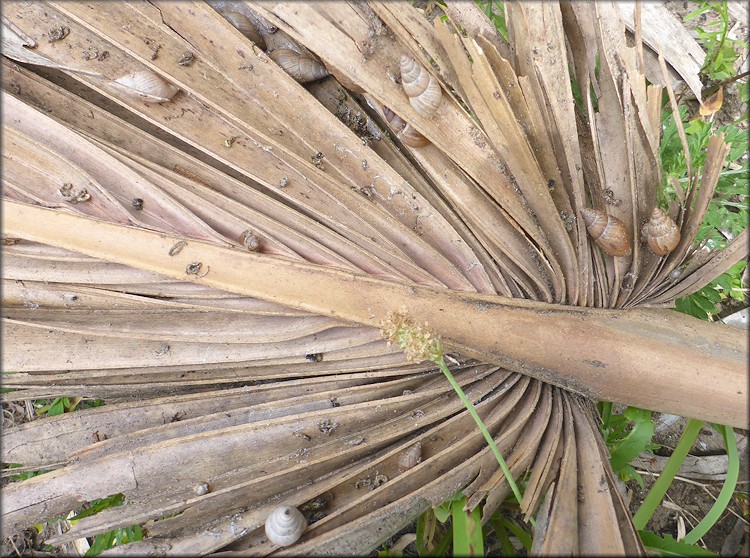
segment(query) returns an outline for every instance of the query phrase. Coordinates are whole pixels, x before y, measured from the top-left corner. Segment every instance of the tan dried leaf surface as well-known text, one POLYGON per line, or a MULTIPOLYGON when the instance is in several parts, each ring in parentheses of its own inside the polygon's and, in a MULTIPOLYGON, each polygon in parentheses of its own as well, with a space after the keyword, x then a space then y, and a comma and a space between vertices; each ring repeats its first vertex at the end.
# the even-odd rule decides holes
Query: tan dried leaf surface
MULTIPOLYGON (((611 472, 591 410, 575 393, 740 426, 746 425, 747 340, 719 327, 642 306, 669 303, 721 273, 746 252, 746 233, 719 254, 690 247, 718 180, 728 148, 721 137, 712 138, 704 169, 696 169, 670 214, 681 229, 682 241, 667 258, 655 257, 634 233, 631 258, 611 258, 592 243, 577 215, 584 206, 609 210, 634 231, 656 205, 661 88, 646 88, 639 45, 629 47, 618 9, 602 4, 509 4, 509 46, 472 3, 450 5, 446 24, 404 4, 261 2, 216 5, 251 16, 268 48, 290 48, 317 56, 338 75, 302 87, 209 5, 201 2, 99 3, 48 2, 4 5, 4 25, 15 34, 3 60, 4 185, 3 276, 4 329, 5 401, 67 396, 107 399, 107 405, 18 425, 4 433, 3 462, 55 470, 5 488, 2 529, 15 530, 65 514, 88 501, 122 491, 128 503, 79 520, 71 530, 47 541, 55 545, 141 522, 148 537, 110 552, 117 554, 364 554, 460 489, 487 519, 510 493, 508 484, 466 410, 432 363, 412 364, 378 332, 386 315, 402 308, 443 338, 456 376, 517 476, 530 471, 521 510, 538 518, 533 549, 549 553, 643 553, 611 472), (441 83, 442 102, 432 119, 417 113, 403 91, 399 67, 402 53, 412 57, 441 83), (311 524, 298 543, 282 552, 266 540, 262 523, 281 504, 301 507, 311 524), (387 106, 430 142, 413 148, 399 141, 383 118, 387 106), (115 80, 151 71, 162 89, 133 96, 115 80), (584 115, 574 107, 567 65, 574 71, 586 95, 584 115), (405 469, 400 457, 419 443, 422 460, 405 469), (365 90, 357 95, 344 90, 345 80, 365 90), (50 43, 46 36, 55 28, 68 30, 50 43), (602 51, 598 78, 592 52, 602 51)), ((637 38, 652 33, 636 25, 637 38)))

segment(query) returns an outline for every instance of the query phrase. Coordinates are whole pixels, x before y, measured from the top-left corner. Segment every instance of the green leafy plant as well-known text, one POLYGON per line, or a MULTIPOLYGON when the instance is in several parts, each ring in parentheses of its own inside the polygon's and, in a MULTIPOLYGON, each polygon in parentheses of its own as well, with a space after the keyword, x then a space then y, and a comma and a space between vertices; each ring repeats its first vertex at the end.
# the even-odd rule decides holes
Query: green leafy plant
POLYGON ((696 27, 698 38, 708 52, 701 73, 710 80, 720 81, 736 74, 734 66, 738 58, 737 48, 748 48, 747 43, 728 37, 729 25, 729 13, 727 0, 723 0, 719 2, 700 2, 700 7, 684 17, 686 21, 694 19, 704 14, 709 15, 715 14, 719 16, 718 20, 709 21, 702 27, 696 27))
POLYGON ((641 487, 645 486, 643 480, 630 463, 644 451, 656 449, 658 445, 652 443, 652 438, 654 431, 654 424, 651 411, 628 406, 621 414, 612 412, 612 403, 606 402, 600 402, 597 406, 602 418, 601 430, 606 444, 610 452, 610 464, 621 480, 636 480, 641 487))
POLYGON ((505 16, 505 11, 503 3, 496 0, 490 0, 486 2, 479 0, 475 2, 484 12, 504 39, 508 42, 508 34, 505 16))
MULTIPOLYGON (((117 529, 97 535, 93 540, 90 547, 84 556, 96 556, 100 554, 105 550, 131 542, 142 540, 143 536, 141 525, 135 525, 130 527, 117 529)), ((106 509, 123 505, 124 503, 124 494, 118 493, 102 499, 98 499, 93 501, 73 517, 69 521, 74 524, 81 519, 98 513, 106 509)))
MULTIPOLYGON (((748 200, 748 161, 745 157, 748 140, 748 131, 739 129, 734 124, 717 127, 731 145, 726 169, 721 173, 715 195, 710 204, 705 218, 696 235, 696 243, 705 245, 711 249, 723 249, 729 240, 742 232, 748 225, 750 214, 748 200)), ((703 319, 709 319, 719 311, 717 305, 727 298, 744 302, 748 285, 742 285, 741 278, 747 261, 740 261, 716 280, 692 295, 678 299, 675 306, 678 311, 703 319)), ((664 177, 664 190, 666 198, 673 202, 680 202, 680 196, 670 184, 669 177, 675 178, 679 184, 688 181, 687 163, 672 112, 666 109, 662 117, 663 136, 660 148, 660 153, 664 177)), ((694 169, 703 166, 709 139, 714 130, 714 124, 699 118, 689 121, 687 108, 680 107, 679 116, 684 125, 689 154, 694 169)))
POLYGON ((77 409, 96 407, 104 405, 104 400, 98 400, 84 401, 78 397, 73 398, 65 397, 59 397, 51 400, 38 400, 34 401, 35 412, 41 416, 55 416, 74 411, 77 409))

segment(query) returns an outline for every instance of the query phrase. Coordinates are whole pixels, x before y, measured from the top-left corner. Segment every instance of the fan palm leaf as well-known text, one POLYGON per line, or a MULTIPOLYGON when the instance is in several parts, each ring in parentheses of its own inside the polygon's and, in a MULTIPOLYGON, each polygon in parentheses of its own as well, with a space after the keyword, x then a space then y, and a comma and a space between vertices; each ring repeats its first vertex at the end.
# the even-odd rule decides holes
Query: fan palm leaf
POLYGON ((385 3, 234 3, 230 7, 257 21, 268 48, 308 48, 361 96, 350 95, 333 77, 305 89, 220 15, 230 4, 51 2, 7 5, 4 54, 34 69, 3 59, 4 171, 4 350, 6 399, 76 396, 106 398, 107 406, 27 423, 6 431, 2 461, 51 471, 6 488, 2 527, 11 531, 61 515, 91 500, 122 492, 129 503, 85 518, 49 543, 58 544, 136 523, 145 524, 149 537, 112 553, 285 553, 268 542, 261 526, 281 503, 305 509, 311 526, 288 553, 364 553, 461 489, 486 522, 511 491, 469 415, 433 364, 414 363, 380 337, 380 324, 390 312, 404 309, 439 333, 454 355, 451 367, 517 477, 529 472, 521 510, 537 517, 535 552, 635 553, 643 550, 619 494, 587 395, 741 426, 747 423, 744 394, 747 342, 724 329, 648 306, 668 304, 723 272, 748 250, 744 232, 720 253, 691 248, 729 149, 720 135, 712 139, 704 168, 669 209, 683 236, 669 257, 656 257, 634 233, 632 256, 613 259, 590 243, 579 210, 592 205, 621 219, 633 233, 658 202, 659 87, 645 85, 639 47, 628 47, 619 11, 606 4, 520 4, 507 7, 511 43, 505 43, 471 3, 448 6, 448 21, 429 21, 408 5, 385 3), (410 55, 442 84, 443 103, 431 119, 414 110, 399 83, 401 54, 410 55), (146 103, 115 82, 148 71, 180 89, 168 102, 146 103), (402 145, 381 116, 386 105, 430 142, 420 149, 402 145), (568 64, 585 94, 585 117, 574 108, 568 64), (419 442, 421 462, 404 470, 399 458, 419 442))

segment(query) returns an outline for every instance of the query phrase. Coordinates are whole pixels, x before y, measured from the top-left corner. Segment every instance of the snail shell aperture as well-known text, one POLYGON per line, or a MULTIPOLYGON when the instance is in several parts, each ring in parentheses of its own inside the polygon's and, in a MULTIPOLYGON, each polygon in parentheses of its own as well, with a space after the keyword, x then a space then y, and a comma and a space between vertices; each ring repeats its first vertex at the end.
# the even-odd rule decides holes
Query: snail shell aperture
POLYGON ((656 207, 652 212, 650 219, 646 226, 647 242, 651 251, 660 256, 665 256, 675 249, 681 239, 680 230, 674 222, 661 207, 656 207))
POLYGON ((278 546, 288 546, 296 542, 302 535, 307 527, 307 521, 305 517, 297 508, 289 506, 283 506, 274 510, 265 521, 265 532, 269 541, 278 546))
POLYGON ((247 38, 257 45, 260 49, 265 50, 266 48, 266 42, 250 19, 244 14, 240 12, 225 10, 220 10, 219 12, 229 23, 243 34, 247 38))
POLYGON ((114 88, 133 98, 141 100, 147 103, 162 103, 171 101, 172 97, 180 90, 177 86, 170 84, 154 73, 150 71, 145 70, 131 73, 121 77, 110 83, 114 88))
POLYGON ((632 251, 630 235, 624 223, 618 219, 601 211, 587 208, 582 208, 580 212, 586 226, 588 233, 599 247, 600 246, 608 255, 619 257, 630 255, 632 251))
POLYGON ((388 123, 401 141, 408 146, 415 148, 423 147, 430 144, 429 140, 410 125, 405 122, 402 118, 397 115, 389 108, 384 106, 382 110, 388 123))
POLYGON ((442 93, 440 85, 434 77, 422 66, 411 57, 403 55, 400 62, 402 86, 409 99, 412 106, 420 115, 426 118, 430 118, 437 112, 442 100, 442 93))
POLYGON ((274 60, 284 71, 300 83, 305 83, 326 77, 330 74, 323 63, 307 55, 299 53, 290 49, 279 48, 269 53, 270 58, 274 60))

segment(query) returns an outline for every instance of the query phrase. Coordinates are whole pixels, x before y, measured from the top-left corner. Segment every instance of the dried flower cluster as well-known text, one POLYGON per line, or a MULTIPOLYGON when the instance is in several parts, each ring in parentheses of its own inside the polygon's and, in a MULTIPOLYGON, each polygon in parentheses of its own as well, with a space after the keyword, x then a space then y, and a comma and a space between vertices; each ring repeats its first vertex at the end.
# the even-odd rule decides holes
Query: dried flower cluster
POLYGON ((405 354, 408 360, 414 362, 421 362, 427 360, 437 362, 442 358, 444 351, 440 337, 434 334, 429 330, 427 321, 422 324, 407 317, 405 308, 397 312, 390 312, 381 324, 382 333, 388 340, 388 344, 396 343, 405 354))

